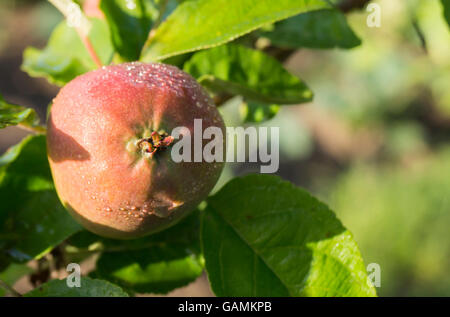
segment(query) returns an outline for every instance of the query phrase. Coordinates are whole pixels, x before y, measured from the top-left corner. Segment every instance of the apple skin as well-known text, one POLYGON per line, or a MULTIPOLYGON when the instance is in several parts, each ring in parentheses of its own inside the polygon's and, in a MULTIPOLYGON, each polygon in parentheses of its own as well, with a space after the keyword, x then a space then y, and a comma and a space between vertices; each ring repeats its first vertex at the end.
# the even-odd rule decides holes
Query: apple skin
MULTIPOLYGON (((71 215, 88 230, 101 236, 119 239, 129 239, 141 237, 161 230, 175 223, 186 215, 205 199, 217 181, 223 168, 224 162, 184 162, 176 163, 171 159, 171 147, 162 150, 150 157, 136 146, 138 140, 149 137, 152 131, 164 131, 170 134, 175 127, 183 126, 189 128, 193 140, 194 119, 202 119, 202 131, 211 126, 219 127, 225 137, 225 128, 222 118, 206 91, 189 75, 173 66, 155 63, 147 64, 134 62, 104 67, 81 75, 64 86, 53 101, 48 121, 47 144, 48 157, 58 196, 71 215)), ((210 140, 203 140, 204 146, 210 140)))

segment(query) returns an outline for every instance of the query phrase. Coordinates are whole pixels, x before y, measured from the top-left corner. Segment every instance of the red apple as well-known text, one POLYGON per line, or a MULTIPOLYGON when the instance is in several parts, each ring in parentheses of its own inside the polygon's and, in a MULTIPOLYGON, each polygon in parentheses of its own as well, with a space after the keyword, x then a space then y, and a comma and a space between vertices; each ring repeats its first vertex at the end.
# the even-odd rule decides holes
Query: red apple
POLYGON ((175 127, 187 126, 192 136, 194 132, 194 119, 202 119, 202 131, 209 127, 219 127, 225 136, 224 122, 208 94, 192 77, 173 66, 158 64, 126 63, 106 67, 81 75, 64 86, 54 100, 49 117, 47 138, 48 156, 56 188, 61 201, 76 220, 89 230, 100 235, 113 238, 137 238, 163 229, 178 221, 205 199, 217 181, 223 167, 223 162, 175 162, 171 156, 171 147, 176 141, 169 135, 175 127))

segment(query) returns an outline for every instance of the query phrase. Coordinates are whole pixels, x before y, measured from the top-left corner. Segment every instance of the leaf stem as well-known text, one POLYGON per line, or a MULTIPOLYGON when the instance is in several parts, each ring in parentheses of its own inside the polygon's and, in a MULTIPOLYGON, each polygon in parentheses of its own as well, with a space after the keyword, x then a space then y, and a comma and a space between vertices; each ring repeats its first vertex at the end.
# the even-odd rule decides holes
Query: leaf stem
POLYGON ((98 68, 100 68, 104 65, 103 64, 96 52, 89 38, 77 29, 77 32, 82 42, 83 43, 92 59, 98 68))
POLYGON ((68 25, 74 28, 77 32, 83 44, 86 48, 89 54, 97 67, 102 67, 103 65, 90 40, 88 36, 91 28, 91 24, 88 18, 84 14, 78 4, 71 0, 47 0, 51 3, 64 15, 67 21, 68 25))
POLYGON ((15 297, 21 297, 22 295, 13 288, 7 284, 7 283, 0 279, 0 287, 6 290, 11 295, 15 297))

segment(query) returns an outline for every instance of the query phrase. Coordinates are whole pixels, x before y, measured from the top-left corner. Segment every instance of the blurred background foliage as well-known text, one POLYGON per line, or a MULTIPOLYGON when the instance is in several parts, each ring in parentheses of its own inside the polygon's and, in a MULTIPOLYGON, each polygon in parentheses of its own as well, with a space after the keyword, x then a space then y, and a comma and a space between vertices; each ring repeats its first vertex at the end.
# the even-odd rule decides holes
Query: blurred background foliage
MULTIPOLYGON (((354 234, 366 263, 378 263, 381 267, 381 287, 377 290, 380 296, 450 296, 450 177, 450 30, 444 19, 441 2, 437 0, 417 0, 401 1, 379 0, 374 2, 381 6, 381 28, 369 28, 366 23, 368 13, 364 10, 348 13, 346 19, 363 44, 349 50, 299 49, 285 61, 286 67, 304 80, 315 94, 314 102, 297 107, 289 106, 273 109, 278 115, 261 125, 280 126, 280 176, 306 188, 319 196, 335 210, 342 221, 354 234)), ((41 118, 45 118, 46 107, 59 90, 42 79, 31 78, 21 71, 22 52, 26 46, 43 47, 53 27, 62 19, 60 14, 44 1, 9 1, 0 2, 0 90, 6 100, 36 109, 41 118)), ((234 98, 220 108, 228 125, 240 125, 248 110, 240 98, 234 98)), ((233 163, 228 165, 217 188, 232 176, 260 170, 258 165, 233 163)), ((0 153, 23 137, 24 132, 12 127, 0 131, 0 153)))

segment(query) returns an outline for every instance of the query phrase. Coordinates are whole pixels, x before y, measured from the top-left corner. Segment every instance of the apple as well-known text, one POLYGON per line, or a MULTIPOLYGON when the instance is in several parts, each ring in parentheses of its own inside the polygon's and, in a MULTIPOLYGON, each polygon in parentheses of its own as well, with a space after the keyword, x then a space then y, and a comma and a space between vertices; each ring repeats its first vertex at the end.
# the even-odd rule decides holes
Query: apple
POLYGON ((126 239, 137 238, 164 229, 180 220, 206 198, 218 179, 223 168, 223 162, 207 162, 203 159, 198 162, 175 162, 172 158, 171 149, 179 140, 170 135, 175 127, 186 127, 194 135, 194 120, 202 119, 202 132, 209 127, 217 127, 225 134, 224 122, 207 92, 189 75, 173 66, 163 64, 134 62, 104 67, 81 75, 64 86, 53 101, 48 122, 47 145, 48 157, 58 196, 71 215, 87 229, 99 235, 111 238, 126 239))

